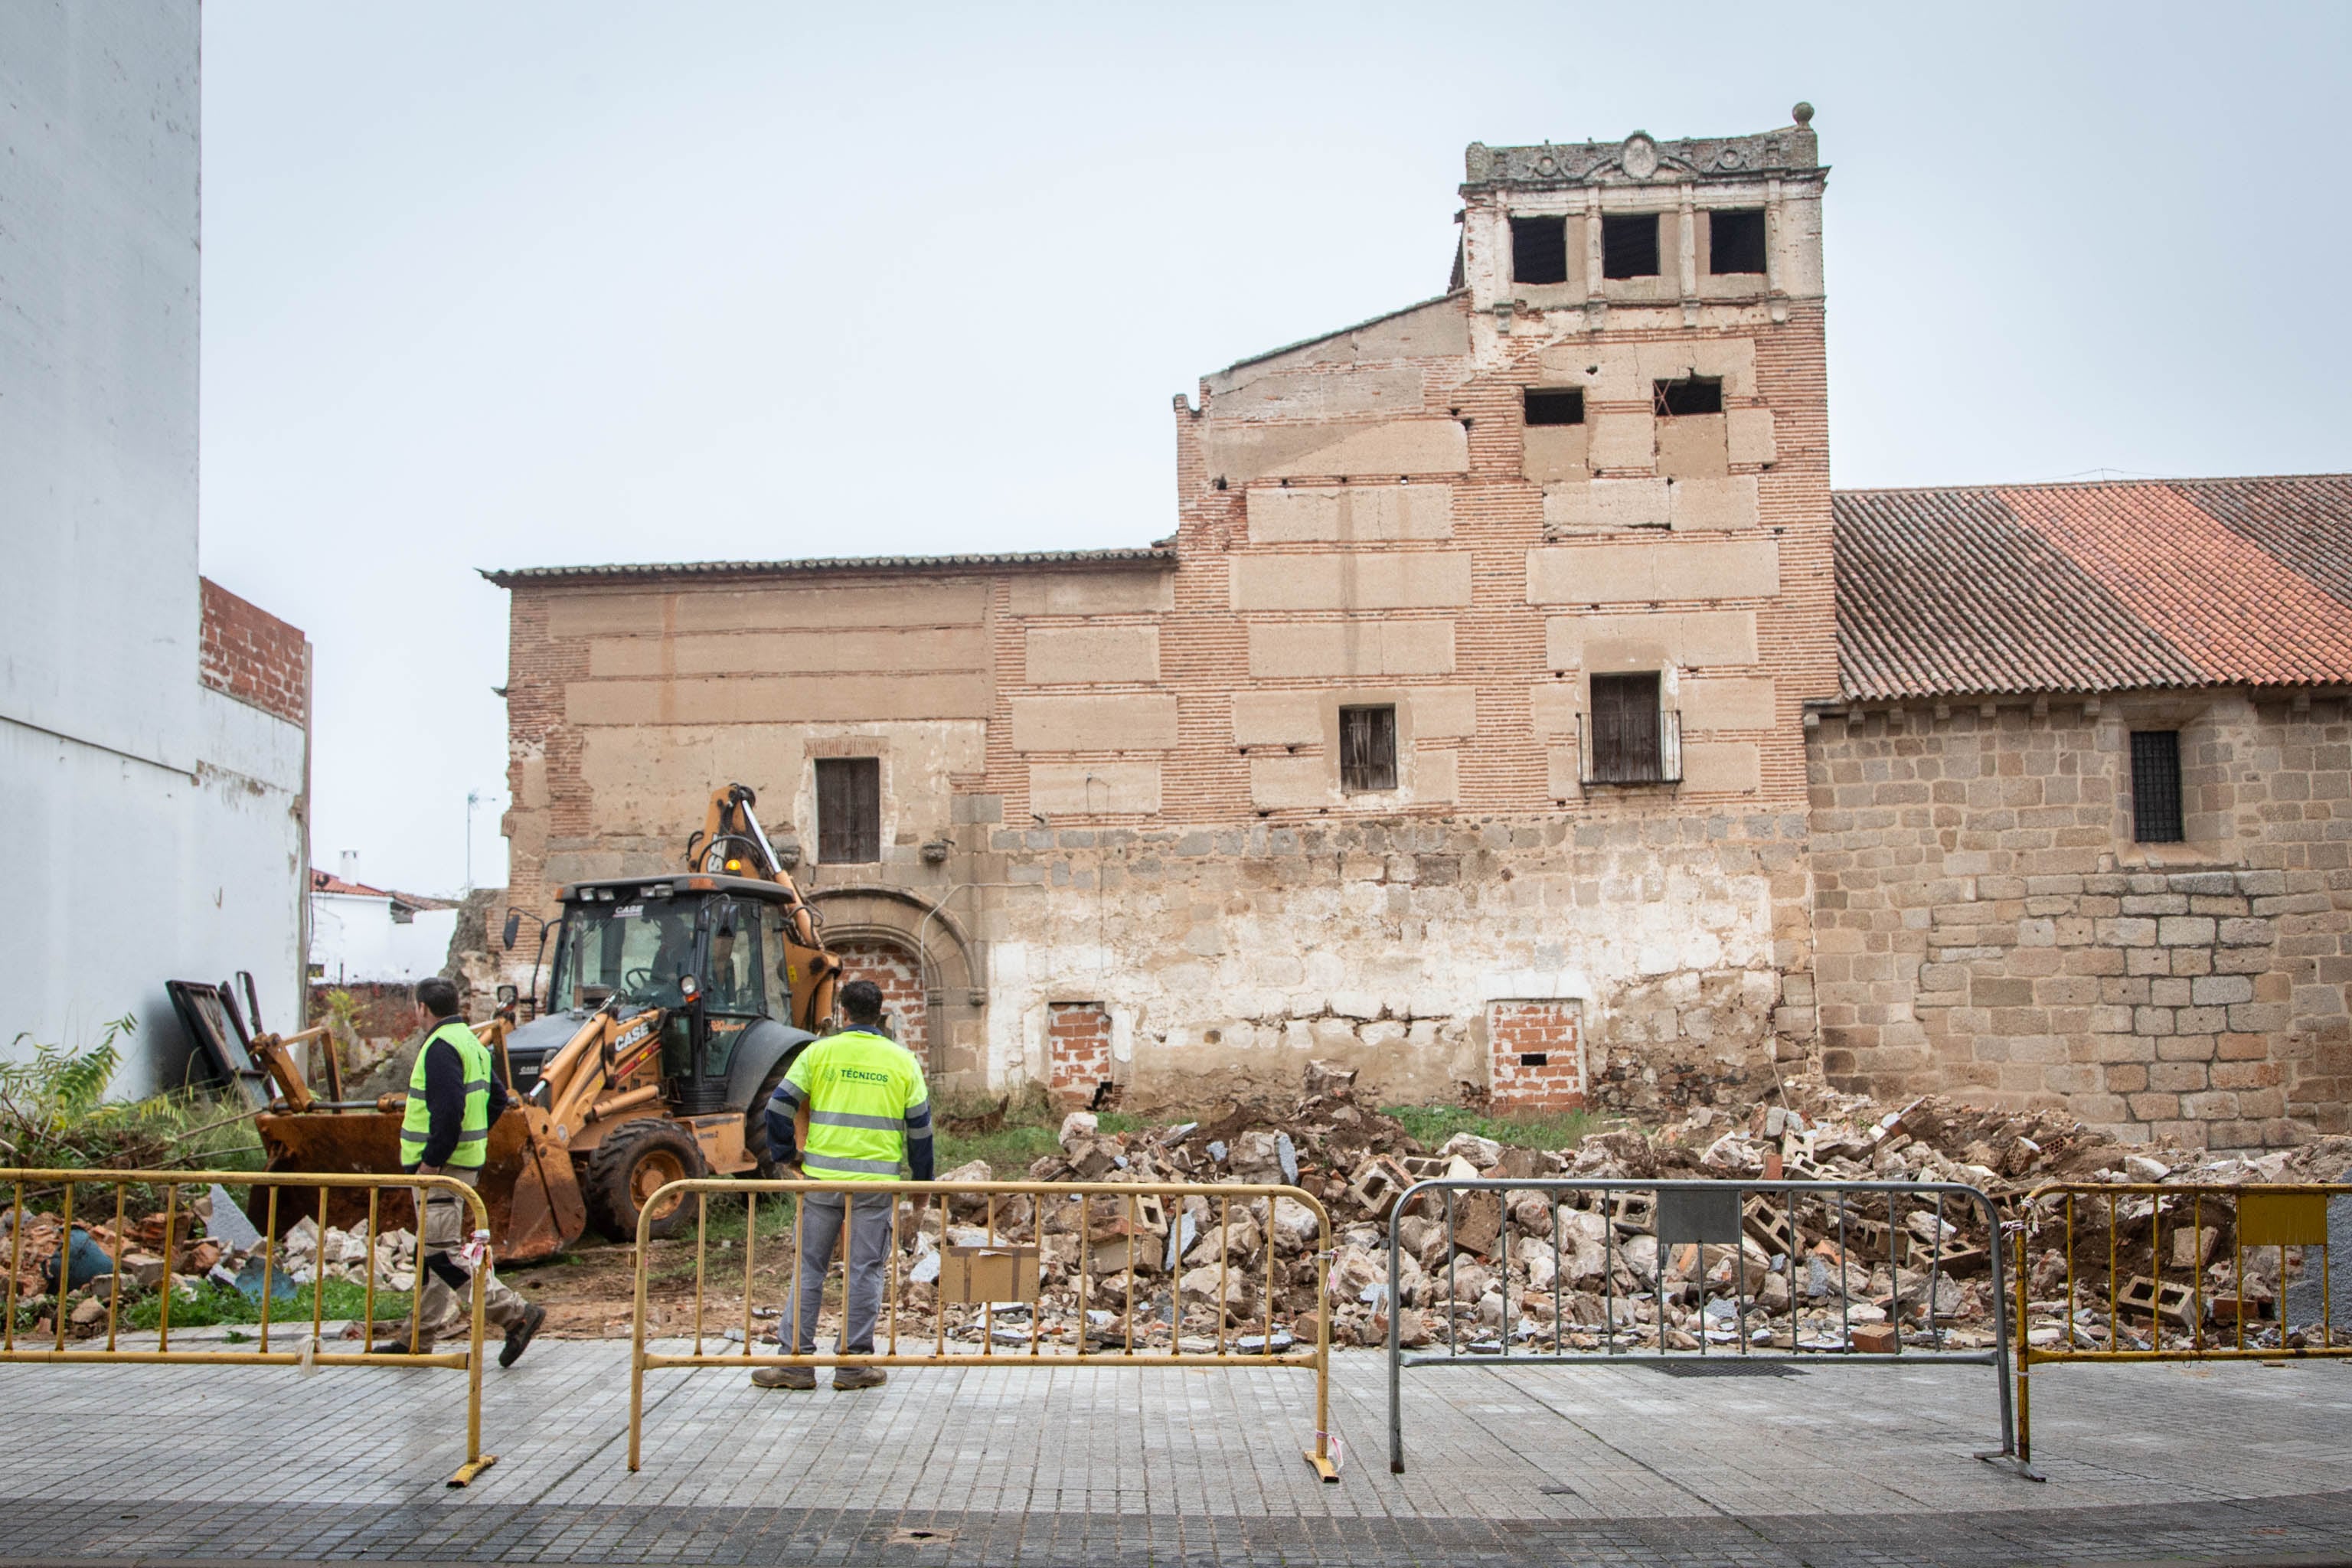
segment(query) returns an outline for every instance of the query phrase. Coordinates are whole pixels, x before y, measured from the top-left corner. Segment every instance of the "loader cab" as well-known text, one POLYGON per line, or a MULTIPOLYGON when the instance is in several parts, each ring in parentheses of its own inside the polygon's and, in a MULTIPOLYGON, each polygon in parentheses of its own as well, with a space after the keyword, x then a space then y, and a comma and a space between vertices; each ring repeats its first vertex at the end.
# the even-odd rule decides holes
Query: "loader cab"
POLYGON ((624 1016, 655 1007, 662 1010, 661 1096, 676 1114, 695 1117, 740 1104, 745 1087, 735 1081, 756 1064, 743 1058, 748 1039, 762 1062, 792 1016, 792 975, 782 924, 792 902, 772 885, 750 879, 697 876, 690 878, 599 880, 565 889, 544 1012, 511 1036, 509 1049, 517 1091, 529 1094, 543 1064, 595 1009, 615 1000, 624 1016))

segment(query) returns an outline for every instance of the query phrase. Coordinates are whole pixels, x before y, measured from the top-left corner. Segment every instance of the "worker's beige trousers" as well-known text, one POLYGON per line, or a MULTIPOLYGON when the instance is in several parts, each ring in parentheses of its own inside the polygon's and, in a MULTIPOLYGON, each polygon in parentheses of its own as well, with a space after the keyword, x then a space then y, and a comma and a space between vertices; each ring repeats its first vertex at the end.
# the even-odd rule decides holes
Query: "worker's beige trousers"
MULTIPOLYGON (((467 1239, 471 1209, 458 1195, 445 1189, 415 1189, 421 1216, 415 1284, 424 1292, 421 1306, 422 1331, 427 1340, 468 1333, 471 1306, 469 1296, 462 1296, 427 1266, 436 1254, 446 1254, 461 1272, 467 1266, 456 1254, 467 1239)), ((486 1323, 502 1330, 521 1322, 529 1306, 522 1298, 499 1281, 493 1270, 484 1279, 486 1323)), ((443 1173, 471 1186, 478 1185, 479 1171, 448 1165, 443 1173)))

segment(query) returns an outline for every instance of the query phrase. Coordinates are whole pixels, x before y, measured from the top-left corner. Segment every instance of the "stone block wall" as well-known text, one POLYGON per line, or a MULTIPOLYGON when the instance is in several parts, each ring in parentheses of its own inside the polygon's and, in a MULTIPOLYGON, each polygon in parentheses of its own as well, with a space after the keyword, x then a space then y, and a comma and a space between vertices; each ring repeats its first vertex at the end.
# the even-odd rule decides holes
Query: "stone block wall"
POLYGON ((2312 1131, 2347 1131, 2352 1055, 2352 729, 2340 701, 2307 706, 2216 691, 2137 695, 2073 707, 1881 710, 1824 719, 1812 747, 1816 963, 1824 1067, 1834 1081, 1895 1097, 1934 1089, 2017 1109, 2051 1104, 2125 1134, 2240 1147, 2287 1144, 2312 1131), (2127 733, 2136 727, 2180 729, 2188 843, 2147 846, 2132 841, 2127 733))
POLYGON ((1543 817, 1315 824, 1199 829, 972 827, 976 876, 990 888, 976 929, 991 958, 985 1082, 1052 1081, 1055 1021, 1063 1004, 1098 1007, 1111 1023, 1111 1074, 1130 1106, 1192 1108, 1227 1095, 1294 1092, 1309 1058, 1332 1058, 1360 1069, 1360 1092, 1379 1102, 1450 1101, 1491 1086, 1493 1003, 1565 1007, 1579 1019, 1586 1096, 1596 1104, 1638 1110, 1742 1099, 1773 1078, 1777 1052, 1801 1054, 1803 1041, 1785 1033, 1783 968, 1803 968, 1807 955, 1804 816, 1658 814, 1601 820, 1543 817))

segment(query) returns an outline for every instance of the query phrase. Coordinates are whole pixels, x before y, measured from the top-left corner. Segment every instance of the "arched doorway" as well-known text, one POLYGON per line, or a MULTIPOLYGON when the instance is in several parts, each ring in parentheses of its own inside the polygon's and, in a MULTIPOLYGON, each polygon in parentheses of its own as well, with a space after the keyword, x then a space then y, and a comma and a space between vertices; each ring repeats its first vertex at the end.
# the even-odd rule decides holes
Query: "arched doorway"
POLYGON ((912 1049, 936 1084, 972 1087, 984 1082, 985 991, 981 987, 981 957, 956 914, 929 898, 894 887, 853 884, 813 890, 809 900, 822 921, 828 948, 844 960, 845 979, 868 979, 880 987, 901 1043, 912 1049))
POLYGON ((929 1063, 930 1037, 929 998, 919 959, 911 947, 868 935, 833 942, 831 950, 843 961, 842 982, 863 980, 877 984, 882 994, 884 1013, 893 1037, 921 1062, 929 1063))

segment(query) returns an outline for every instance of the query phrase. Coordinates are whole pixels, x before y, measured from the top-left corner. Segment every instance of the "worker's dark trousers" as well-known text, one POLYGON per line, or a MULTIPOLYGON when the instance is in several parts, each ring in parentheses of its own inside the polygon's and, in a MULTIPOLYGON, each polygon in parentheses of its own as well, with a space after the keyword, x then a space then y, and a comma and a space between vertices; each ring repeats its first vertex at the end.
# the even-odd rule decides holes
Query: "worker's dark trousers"
MULTIPOLYGON (((846 1216, 850 1231, 845 1295, 845 1324, 836 1353, 871 1352, 889 1258, 891 1196, 879 1189, 871 1194, 803 1194, 798 1234, 800 1281, 797 1339, 793 1353, 812 1354, 827 1269, 846 1216)), ((793 1332, 791 1305, 778 1324, 779 1342, 793 1332)))

